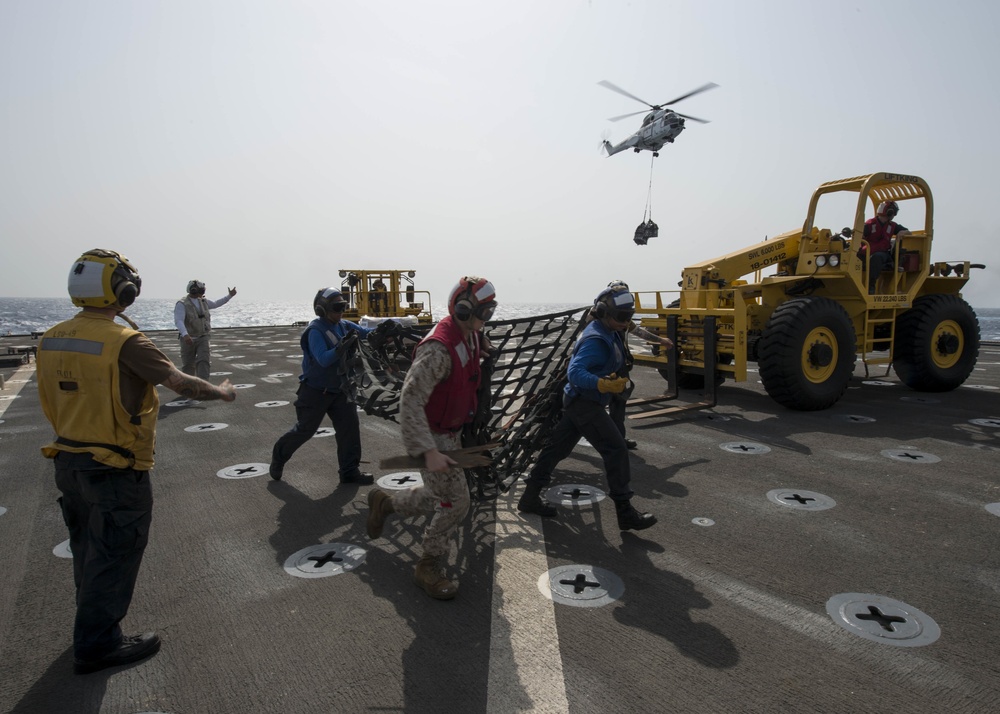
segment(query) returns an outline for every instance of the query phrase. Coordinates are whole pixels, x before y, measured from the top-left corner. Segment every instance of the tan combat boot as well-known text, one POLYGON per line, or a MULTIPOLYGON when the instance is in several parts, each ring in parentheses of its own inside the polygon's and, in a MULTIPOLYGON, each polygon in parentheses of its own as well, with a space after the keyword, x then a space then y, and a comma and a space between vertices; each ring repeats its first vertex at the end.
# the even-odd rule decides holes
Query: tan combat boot
POLYGON ((389 514, 394 513, 394 508, 390 496, 384 492, 378 489, 373 489, 367 496, 368 505, 370 510, 366 524, 366 530, 369 538, 375 539, 381 536, 386 518, 389 514))
POLYGON ((458 584, 447 579, 443 573, 436 557, 423 555, 415 568, 414 582, 433 598, 441 600, 450 600, 456 596, 458 589, 458 584))

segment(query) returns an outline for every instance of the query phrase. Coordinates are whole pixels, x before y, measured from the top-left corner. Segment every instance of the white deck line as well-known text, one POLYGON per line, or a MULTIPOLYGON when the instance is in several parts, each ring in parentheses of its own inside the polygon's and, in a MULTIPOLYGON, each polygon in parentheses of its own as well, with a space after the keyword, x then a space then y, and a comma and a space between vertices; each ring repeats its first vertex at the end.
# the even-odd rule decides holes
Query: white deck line
MULTIPOLYGON (((13 374, 11 380, 29 380, 32 375, 35 371, 35 366, 32 362, 21 366, 13 374)), ((27 382, 23 382, 14 384, 9 380, 5 382, 4 390, 0 390, 0 396, 17 396, 20 392, 27 382)), ((0 401, 0 417, 2 417, 8 407, 13 401, 13 399, 4 399, 0 401)))
POLYGON ((555 604, 540 593, 537 583, 540 575, 549 570, 540 516, 519 514, 516 509, 515 485, 511 493, 500 496, 496 503, 495 560, 488 688, 487 714, 508 714, 512 712, 543 712, 547 714, 567 714, 569 710, 555 618, 555 604))

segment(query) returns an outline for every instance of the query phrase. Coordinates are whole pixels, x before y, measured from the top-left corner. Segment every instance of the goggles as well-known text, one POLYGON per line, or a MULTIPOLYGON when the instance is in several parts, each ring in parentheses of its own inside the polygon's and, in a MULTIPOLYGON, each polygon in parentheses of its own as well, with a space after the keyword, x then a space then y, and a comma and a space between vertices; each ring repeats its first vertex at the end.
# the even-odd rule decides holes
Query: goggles
POLYGON ((634 314, 634 309, 620 309, 610 312, 610 318, 618 322, 626 323, 631 320, 634 314))
POLYGON ((348 304, 345 300, 341 302, 337 302, 329 303, 328 309, 329 311, 338 313, 342 312, 346 309, 348 304))
POLYGON ((473 313, 475 317, 484 322, 490 320, 493 316, 497 307, 497 302, 488 302, 477 306, 473 313))

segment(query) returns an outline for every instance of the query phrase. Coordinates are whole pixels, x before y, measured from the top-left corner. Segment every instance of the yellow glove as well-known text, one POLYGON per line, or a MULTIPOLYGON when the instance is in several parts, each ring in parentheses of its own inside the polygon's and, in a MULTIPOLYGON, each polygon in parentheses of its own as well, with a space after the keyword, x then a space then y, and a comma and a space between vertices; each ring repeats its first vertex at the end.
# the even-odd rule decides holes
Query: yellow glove
POLYGON ((607 377, 599 378, 597 385, 598 391, 604 394, 611 393, 618 394, 623 392, 626 388, 628 381, 628 377, 618 378, 616 374, 612 374, 607 377))

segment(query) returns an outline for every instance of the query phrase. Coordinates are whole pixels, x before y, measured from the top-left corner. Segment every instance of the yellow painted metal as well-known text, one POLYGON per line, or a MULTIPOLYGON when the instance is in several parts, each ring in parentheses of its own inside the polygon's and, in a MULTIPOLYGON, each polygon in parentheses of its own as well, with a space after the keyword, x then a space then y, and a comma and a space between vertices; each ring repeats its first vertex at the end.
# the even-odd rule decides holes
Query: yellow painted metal
POLYGON ((829 380, 835 371, 838 363, 839 351, 837 339, 833 333, 825 327, 815 327, 807 336, 802 347, 801 360, 801 372, 810 381, 816 384, 822 384, 829 380), (830 351, 829 361, 824 364, 819 364, 814 360, 812 355, 817 348, 826 348, 830 351))
MULTIPOLYGON (((944 293, 958 294, 969 278, 970 263, 966 260, 961 271, 931 260, 933 233, 933 195, 926 181, 916 175, 878 172, 822 183, 812 194, 802 226, 749 246, 684 268, 679 291, 636 292, 636 314, 646 327, 665 332, 667 315, 678 316, 679 368, 704 369, 704 317, 715 316, 717 325, 717 369, 739 382, 747 378, 747 363, 755 357, 751 344, 758 339, 776 307, 799 296, 823 296, 843 305, 854 326, 857 352, 866 364, 891 364, 895 321, 921 295, 944 293), (864 224, 883 200, 908 201, 921 198, 924 205, 924 227, 896 240, 893 270, 881 273, 874 295, 868 295, 867 262, 856 254, 863 241, 864 224), (850 237, 813 224, 821 197, 838 192, 857 193, 850 237), (765 267, 774 274, 761 276, 765 267)), ((637 363, 662 368, 667 364, 667 355, 636 355, 637 363)))
POLYGON ((342 270, 338 271, 341 279, 341 289, 350 304, 344 315, 346 319, 356 321, 363 317, 393 317, 397 318, 410 317, 416 318, 419 324, 431 324, 433 320, 431 308, 431 297, 428 291, 416 290, 414 280, 416 271, 394 269, 388 270, 366 269, 342 270))
POLYGON ((957 364, 965 352, 964 333, 958 323, 952 320, 944 320, 935 326, 931 341, 931 354, 934 364, 941 369, 949 369, 957 364), (957 341, 957 349, 949 353, 942 352, 937 347, 945 337, 954 337, 957 341))

